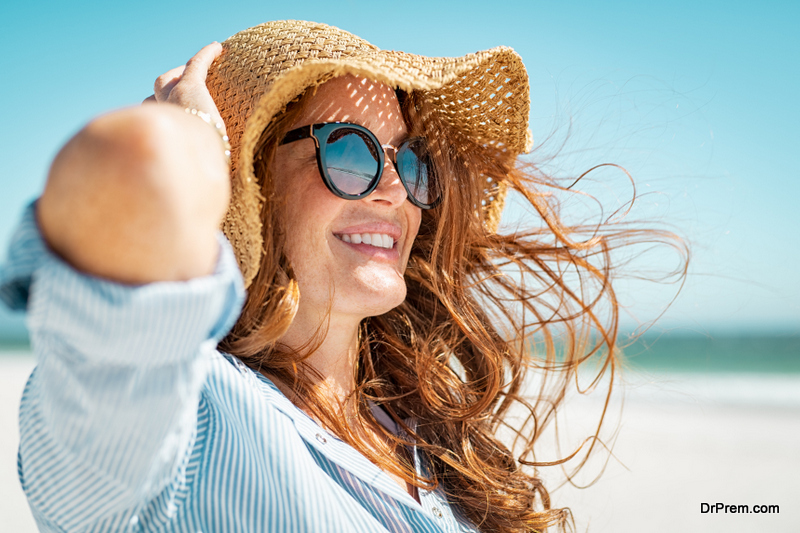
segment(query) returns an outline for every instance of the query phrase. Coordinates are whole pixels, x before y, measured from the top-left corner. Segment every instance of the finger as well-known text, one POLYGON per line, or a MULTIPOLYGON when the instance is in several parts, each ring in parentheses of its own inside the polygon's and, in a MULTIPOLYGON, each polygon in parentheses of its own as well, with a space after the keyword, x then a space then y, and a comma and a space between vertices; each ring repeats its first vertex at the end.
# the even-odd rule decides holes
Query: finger
POLYGON ((215 59, 222 53, 223 49, 221 44, 216 41, 204 47, 187 62, 183 75, 184 79, 188 79, 198 83, 205 82, 208 70, 215 59))
POLYGON ((148 104, 151 103, 157 103, 157 101, 155 95, 152 95, 143 100, 142 105, 148 104))
POLYGON ((168 98, 170 92, 175 85, 180 80, 186 66, 181 66, 172 69, 163 74, 156 79, 154 85, 154 95, 157 101, 162 102, 168 98))

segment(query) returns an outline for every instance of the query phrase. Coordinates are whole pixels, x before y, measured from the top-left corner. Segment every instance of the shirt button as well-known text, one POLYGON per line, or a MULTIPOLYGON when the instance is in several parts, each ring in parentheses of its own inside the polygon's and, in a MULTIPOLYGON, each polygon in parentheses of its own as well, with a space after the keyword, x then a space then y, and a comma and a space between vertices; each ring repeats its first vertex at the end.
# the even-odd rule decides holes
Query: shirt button
POLYGON ((317 433, 316 435, 316 439, 322 444, 326 444, 327 440, 321 433, 317 433))
POLYGON ((432 507, 431 510, 432 514, 438 518, 442 518, 443 516, 442 512, 441 511, 438 507, 432 507))

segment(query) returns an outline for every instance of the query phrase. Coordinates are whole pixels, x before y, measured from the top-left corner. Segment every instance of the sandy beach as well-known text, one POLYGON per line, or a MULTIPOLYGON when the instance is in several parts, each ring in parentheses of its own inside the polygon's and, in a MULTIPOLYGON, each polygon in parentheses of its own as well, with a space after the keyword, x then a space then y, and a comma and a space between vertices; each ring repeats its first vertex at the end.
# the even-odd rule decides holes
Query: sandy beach
POLYGON ((23 352, 0 352, 0 533, 25 533, 37 531, 25 497, 18 480, 16 458, 19 439, 18 418, 19 403, 26 380, 34 365, 34 359, 30 354, 23 352))
POLYGON ((598 482, 583 491, 567 486, 553 494, 554 505, 568 506, 573 510, 577 531, 628 533, 643 532, 726 533, 753 532, 788 533, 800 531, 800 493, 796 481, 800 471, 800 376, 745 376, 679 375, 639 376, 625 393, 625 404, 611 458, 598 482), (717 505, 748 505, 750 514, 701 512, 704 504, 717 505), (779 513, 755 514, 754 507, 779 505, 779 513))
MULTIPOLYGON (((625 408, 619 424, 613 454, 601 478, 588 489, 577 489, 567 485, 552 492, 554 505, 571 507, 577 531, 603 533, 681 532, 686 533, 797 533, 800 529, 800 492, 796 483, 800 467, 800 376, 759 376, 686 374, 632 375, 625 393, 625 408), (750 514, 700 512, 703 504, 749 505, 750 514), (779 506, 779 513, 757 514, 752 512, 756 505, 779 506)), ((25 381, 33 366, 33 359, 25 353, 0 353, 0 533, 24 533, 37 531, 16 476, 17 408, 25 381)), ((597 404, 590 401, 577 405, 573 420, 589 419, 597 404)))

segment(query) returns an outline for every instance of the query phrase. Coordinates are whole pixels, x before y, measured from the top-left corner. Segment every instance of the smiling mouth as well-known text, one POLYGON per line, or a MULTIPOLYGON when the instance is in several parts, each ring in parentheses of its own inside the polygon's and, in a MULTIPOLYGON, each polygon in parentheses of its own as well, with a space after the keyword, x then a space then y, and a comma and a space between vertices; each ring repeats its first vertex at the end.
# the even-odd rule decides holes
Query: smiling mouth
POLYGON ((379 248, 388 249, 392 249, 394 246, 394 240, 390 235, 379 233, 362 233, 358 234, 347 234, 337 235, 335 236, 344 242, 355 244, 364 244, 379 248))

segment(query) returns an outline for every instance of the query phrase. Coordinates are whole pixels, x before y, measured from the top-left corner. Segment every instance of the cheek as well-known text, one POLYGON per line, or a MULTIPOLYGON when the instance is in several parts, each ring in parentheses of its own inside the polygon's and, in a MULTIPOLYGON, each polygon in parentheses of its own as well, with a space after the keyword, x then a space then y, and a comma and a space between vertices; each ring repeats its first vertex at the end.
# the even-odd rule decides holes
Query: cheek
POLYGON ((407 263, 411 249, 418 233, 419 228, 421 221, 422 210, 406 200, 406 205, 404 208, 406 212, 407 228, 407 240, 406 251, 403 263, 404 268, 407 263))
POLYGON ((283 216, 282 216, 286 255, 297 275, 301 276, 303 272, 312 268, 316 269, 329 246, 328 239, 332 222, 341 208, 341 201, 333 196, 327 189, 317 175, 316 167, 294 174, 290 184, 280 183, 284 188, 283 216))
POLYGON ((416 236, 418 232, 421 221, 422 209, 413 205, 409 202, 407 202, 408 206, 406 209, 410 210, 408 215, 409 225, 409 234, 412 238, 412 242, 416 236))

